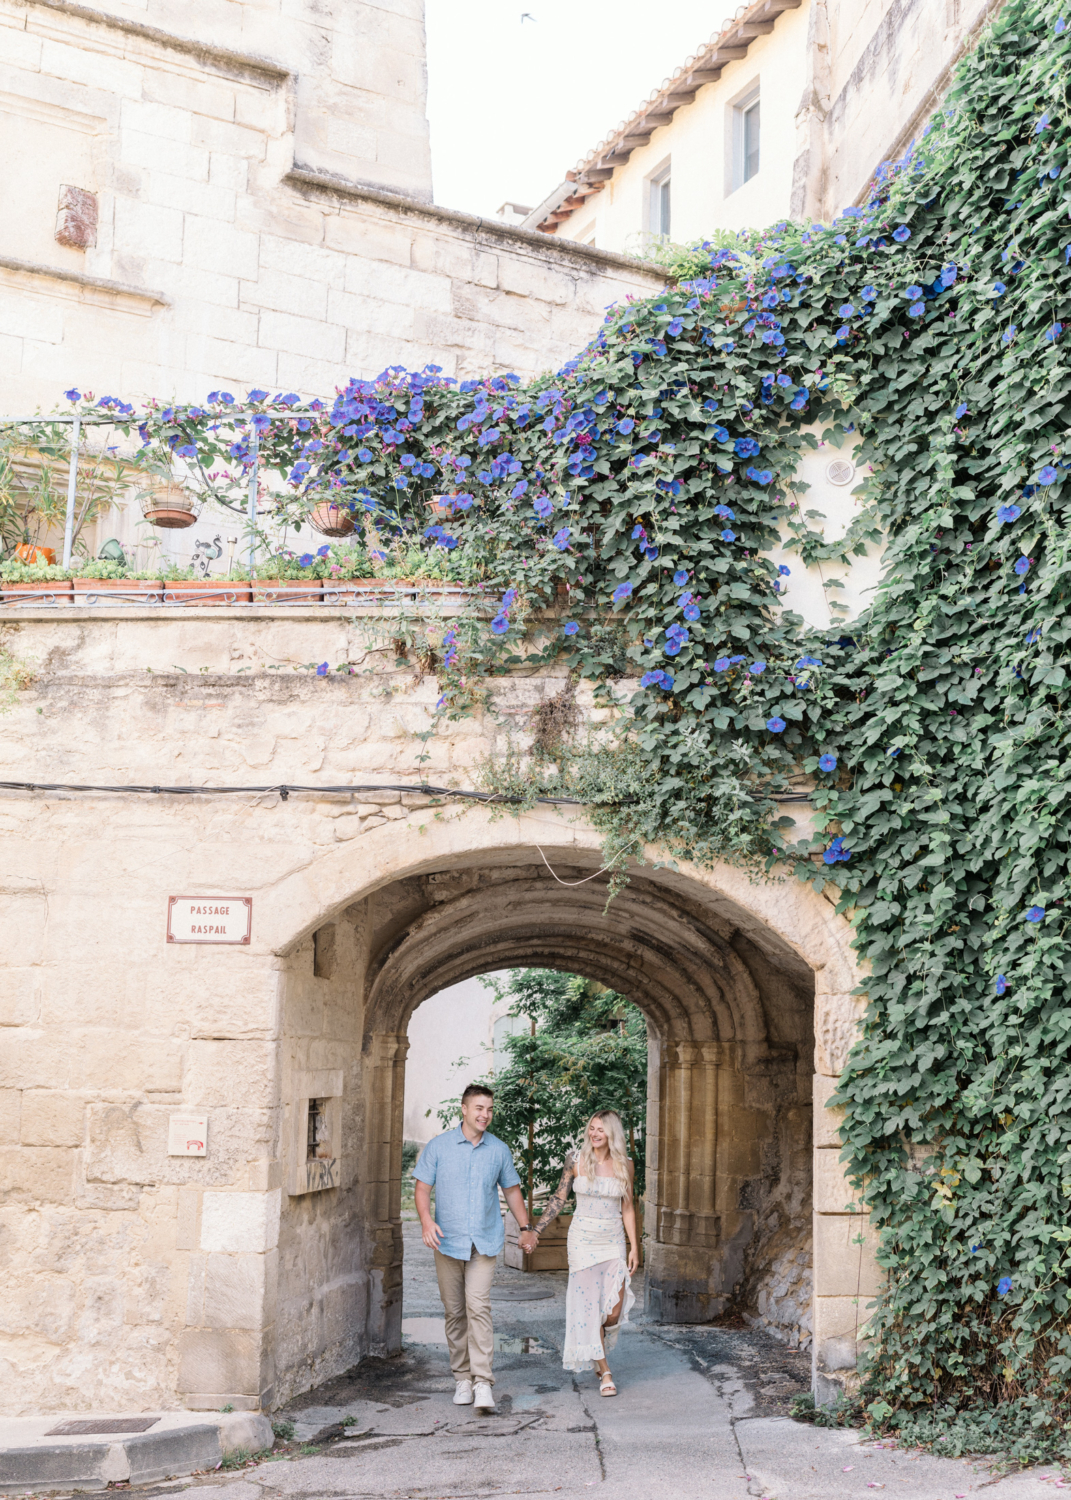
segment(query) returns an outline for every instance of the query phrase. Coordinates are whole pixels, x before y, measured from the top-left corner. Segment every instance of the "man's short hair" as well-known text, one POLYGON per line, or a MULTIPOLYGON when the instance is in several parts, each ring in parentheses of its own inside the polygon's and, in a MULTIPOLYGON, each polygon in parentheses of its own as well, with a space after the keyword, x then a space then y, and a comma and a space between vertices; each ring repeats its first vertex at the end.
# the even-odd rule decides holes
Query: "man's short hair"
POLYGON ((488 1085, 477 1083, 471 1083, 465 1089, 462 1095, 461 1101, 463 1105, 469 1099, 476 1096, 486 1096, 493 1100, 493 1091, 488 1085))

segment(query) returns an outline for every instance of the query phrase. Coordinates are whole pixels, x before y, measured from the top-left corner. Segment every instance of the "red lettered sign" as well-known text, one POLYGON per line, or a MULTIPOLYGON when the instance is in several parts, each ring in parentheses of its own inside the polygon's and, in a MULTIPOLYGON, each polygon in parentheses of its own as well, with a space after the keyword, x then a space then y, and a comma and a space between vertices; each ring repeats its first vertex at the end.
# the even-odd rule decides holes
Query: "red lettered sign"
POLYGON ((167 928, 167 943, 187 943, 249 945, 251 933, 252 898, 211 896, 199 897, 171 896, 169 900, 167 928))

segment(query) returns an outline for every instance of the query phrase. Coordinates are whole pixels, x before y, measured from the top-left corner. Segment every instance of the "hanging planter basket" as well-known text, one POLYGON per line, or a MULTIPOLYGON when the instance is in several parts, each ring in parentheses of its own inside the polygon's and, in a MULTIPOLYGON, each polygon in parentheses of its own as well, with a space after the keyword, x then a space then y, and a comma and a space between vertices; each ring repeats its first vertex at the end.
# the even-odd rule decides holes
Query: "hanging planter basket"
POLYGON ((344 537, 354 532, 357 526, 349 507, 334 502, 324 501, 315 506, 308 516, 310 524, 317 532, 330 537, 344 537))
POLYGON ((154 526, 165 529, 183 529, 194 524, 201 511, 203 501, 192 495, 179 484, 169 483, 145 492, 140 498, 143 517, 154 526))

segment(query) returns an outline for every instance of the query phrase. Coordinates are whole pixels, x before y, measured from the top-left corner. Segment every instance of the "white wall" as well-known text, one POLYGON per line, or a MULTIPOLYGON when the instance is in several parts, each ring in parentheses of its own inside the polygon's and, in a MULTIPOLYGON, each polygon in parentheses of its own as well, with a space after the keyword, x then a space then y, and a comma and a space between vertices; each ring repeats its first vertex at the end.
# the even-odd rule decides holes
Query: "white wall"
MULTIPOLYGON (((491 1046, 494 1019, 508 1009, 477 977, 446 988, 423 1003, 412 1016, 408 1031, 410 1046, 406 1064, 403 1138, 423 1143, 442 1131, 435 1112, 444 1100, 458 1096, 469 1082, 490 1080, 493 1070, 491 1046)), ((504 979, 505 973, 485 977, 504 979)))
POLYGON ((700 88, 693 103, 683 106, 618 168, 605 188, 562 224, 558 234, 586 242, 593 226, 596 246, 617 251, 638 245, 647 225, 648 178, 670 157, 672 209, 671 239, 685 244, 716 229, 762 228, 789 213, 795 146, 795 116, 806 77, 809 0, 798 8, 780 15, 772 32, 753 40, 745 57, 727 64, 719 80, 700 88), (733 101, 757 83, 760 89, 762 116, 760 171, 750 181, 733 190, 731 166, 733 101))

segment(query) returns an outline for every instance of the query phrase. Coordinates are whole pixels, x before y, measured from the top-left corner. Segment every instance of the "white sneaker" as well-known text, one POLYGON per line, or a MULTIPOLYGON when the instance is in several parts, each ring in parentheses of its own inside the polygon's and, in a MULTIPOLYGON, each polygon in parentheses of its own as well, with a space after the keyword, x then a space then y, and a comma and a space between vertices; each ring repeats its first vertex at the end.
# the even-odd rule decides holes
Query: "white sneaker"
POLYGON ((473 1386, 471 1380, 465 1379, 457 1381, 455 1393, 452 1404, 461 1405, 473 1404, 473 1386))
POLYGON ((495 1404, 491 1385, 483 1381, 476 1381, 475 1386, 474 1404, 477 1409, 495 1411, 495 1404))

